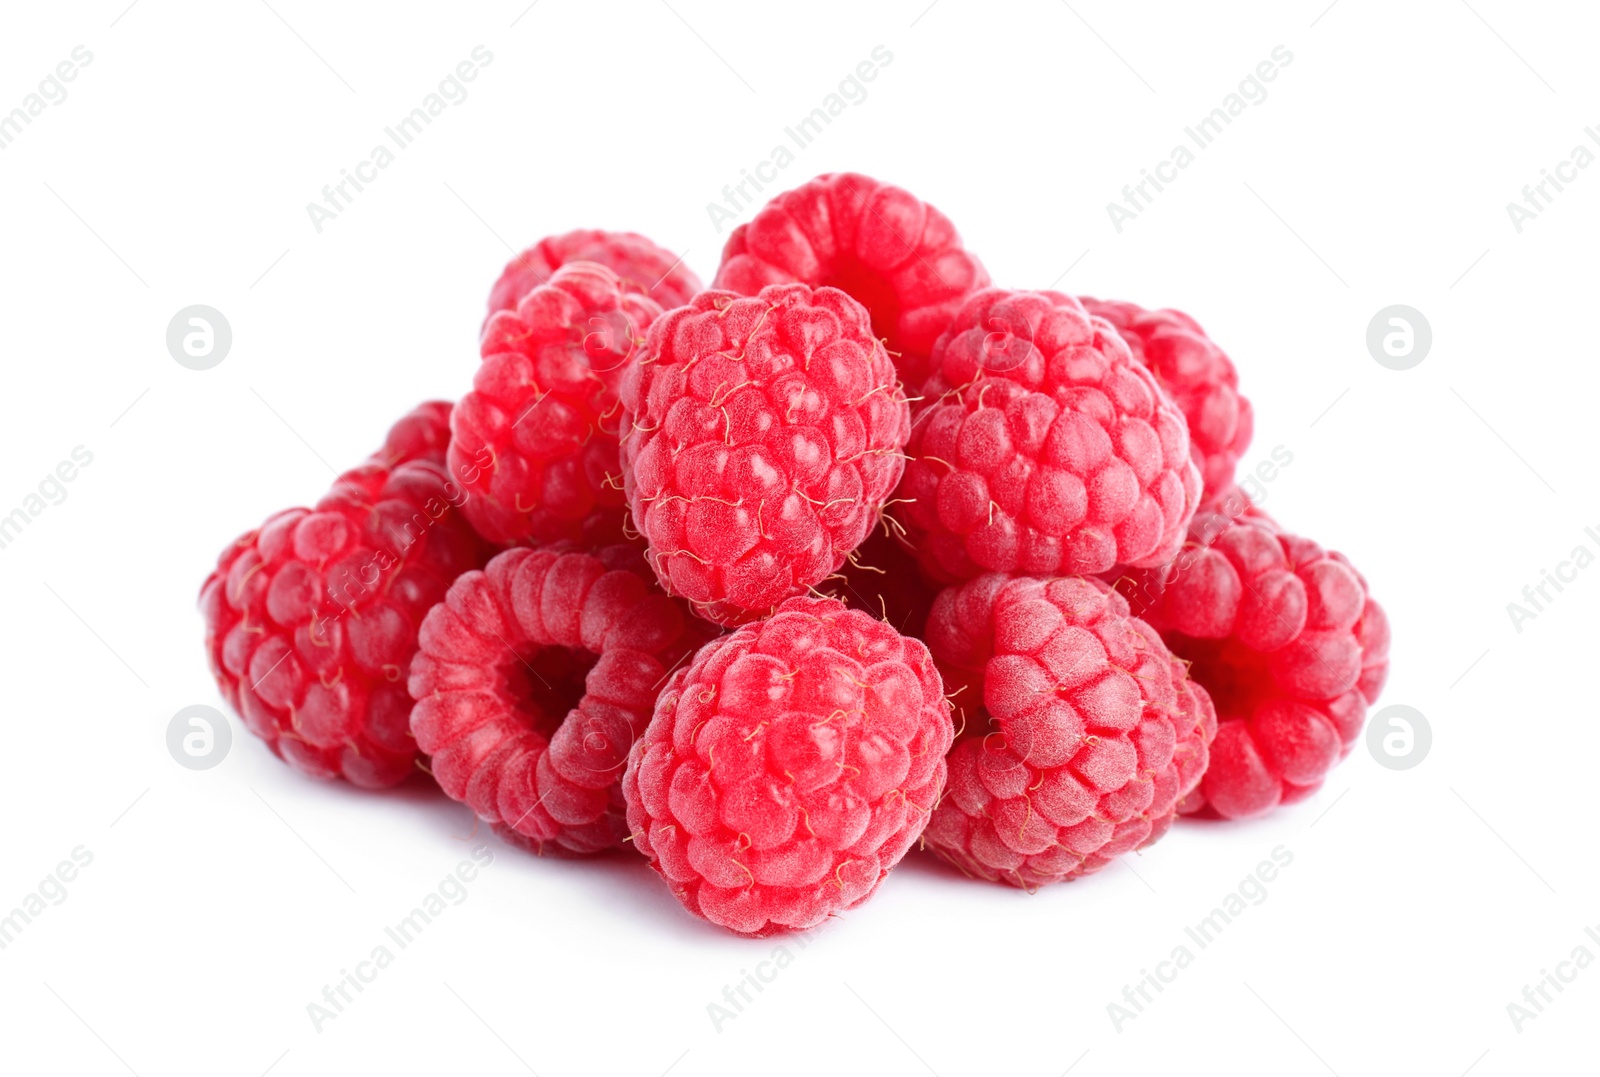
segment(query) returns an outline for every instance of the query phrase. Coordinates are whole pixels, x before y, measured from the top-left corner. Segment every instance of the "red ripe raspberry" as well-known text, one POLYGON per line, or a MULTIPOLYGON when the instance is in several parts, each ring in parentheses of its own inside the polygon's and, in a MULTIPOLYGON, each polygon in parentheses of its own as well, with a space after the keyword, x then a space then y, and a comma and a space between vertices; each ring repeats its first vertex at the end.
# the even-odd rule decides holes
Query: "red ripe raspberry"
POLYGON ((1204 496, 1208 499, 1233 483, 1236 463, 1248 448, 1254 428, 1251 403, 1238 392, 1238 377, 1233 363, 1192 318, 1176 310, 1149 311, 1127 302, 1103 301, 1085 297, 1080 301, 1089 312, 1112 323, 1126 341, 1135 359, 1145 365, 1183 410, 1189 428, 1192 454, 1203 478, 1204 496))
MULTIPOLYGON (((1208 770, 1189 811, 1204 805, 1228 819, 1253 817, 1304 798, 1320 787, 1332 767, 1349 753, 1384 682, 1388 667, 1389 627, 1383 609, 1368 596, 1366 582, 1343 556, 1285 532, 1262 512, 1250 510, 1235 518, 1210 510, 1197 516, 1190 530, 1190 544, 1170 567, 1122 581, 1131 600, 1214 697, 1220 723, 1208 770)), ((1247 503, 1235 488, 1227 497, 1247 503)))
POLYGON ((370 460, 393 469, 403 463, 419 460, 428 461, 444 467, 450 436, 451 403, 447 401, 429 401, 419 405, 393 425, 387 434, 384 445, 370 460))
POLYGON ((614 273, 595 263, 575 262, 556 270, 547 283, 529 290, 515 309, 492 315, 480 341, 483 359, 474 379, 474 388, 454 408, 449 467, 473 495, 464 510, 481 535, 499 545, 581 539, 618 541, 625 504, 617 452, 620 415, 617 386, 660 307, 645 295, 625 290, 614 273))
POLYGON ((1012 578, 987 574, 941 594, 929 619, 928 642, 943 669, 949 670, 956 701, 970 693, 968 725, 949 757, 949 785, 924 836, 926 845, 970 875, 1029 889, 1097 871, 1118 856, 1151 843, 1169 827, 1180 801, 1200 779, 1216 719, 1205 691, 1193 684, 1150 626, 1130 615, 1126 601, 1098 580, 1012 578))
POLYGON ((848 610, 836 600, 803 597, 787 600, 769 621, 748 625, 709 643, 670 681, 642 738, 633 748, 624 782, 628 821, 636 843, 689 911, 740 934, 761 935, 786 929, 801 930, 867 899, 920 834, 943 785, 952 727, 938 675, 924 645, 861 611, 848 610))
POLYGON ((748 224, 737 226, 727 241, 713 286, 750 295, 769 284, 791 282, 841 288, 869 309, 875 333, 885 339, 907 388, 916 391, 927 372, 927 355, 965 295, 990 283, 987 272, 975 256, 965 250, 953 225, 941 212, 900 188, 854 173, 825 174, 772 199, 748 224))
POLYGON ((1155 566, 1175 557, 1199 500, 1200 486, 1182 414, 1107 322, 1090 316, 1076 300, 1059 293, 986 290, 970 298, 936 346, 924 403, 914 425, 897 512, 926 572, 938 579, 957 582, 990 571, 1043 575, 1102 574, 1117 565, 1155 566))
POLYGON ((865 308, 840 290, 793 284, 768 286, 753 298, 709 290, 652 324, 643 359, 630 367, 622 392, 632 429, 623 442, 623 468, 634 523, 649 542, 651 563, 667 591, 686 597, 702 615, 726 625, 766 614, 780 602, 825 579, 863 541, 900 478, 910 411, 884 347, 872 334, 865 308))
POLYGON ((483 571, 464 574, 425 618, 408 685, 417 702, 410 725, 442 789, 514 840, 537 851, 589 854, 616 847, 627 835, 620 784, 629 749, 645 726, 668 672, 710 634, 655 587, 636 547, 614 547, 592 554, 562 549, 512 549, 498 554, 483 571))
POLYGON ((485 324, 496 312, 515 309, 526 294, 534 288, 548 283, 558 269, 574 261, 596 262, 615 272, 627 290, 647 295, 666 309, 684 304, 703 287, 698 277, 675 255, 641 235, 629 232, 613 232, 585 229, 545 238, 515 257, 507 265, 491 290, 485 324))
POLYGON ((340 476, 316 508, 281 511, 225 550, 201 591, 200 606, 207 625, 207 650, 220 691, 249 728, 293 767, 318 777, 341 777, 361 787, 394 785, 412 773, 417 750, 407 726, 412 703, 403 683, 424 615, 458 575, 483 563, 488 551, 457 509, 461 494, 437 462, 424 458, 386 467, 383 456, 419 450, 417 412, 397 424, 380 456, 340 476))

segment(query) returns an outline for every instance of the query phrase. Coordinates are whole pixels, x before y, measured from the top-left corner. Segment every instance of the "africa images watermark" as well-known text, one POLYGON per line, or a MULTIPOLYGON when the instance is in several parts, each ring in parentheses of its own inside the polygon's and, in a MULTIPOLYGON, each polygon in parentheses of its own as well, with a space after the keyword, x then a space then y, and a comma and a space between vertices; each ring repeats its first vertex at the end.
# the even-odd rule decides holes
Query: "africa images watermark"
POLYGON ((1179 143, 1172 148, 1167 159, 1141 171, 1141 179, 1122 188, 1123 202, 1107 202, 1106 211, 1116 233, 1121 234, 1125 223, 1133 220, 1154 203, 1155 197, 1178 178, 1180 173, 1196 161, 1198 152, 1209 148, 1232 122, 1250 107, 1262 104, 1268 97, 1267 83, 1274 82, 1282 69, 1291 65, 1295 56, 1285 45, 1273 46, 1268 58, 1260 61, 1216 107, 1194 124, 1185 127, 1183 132, 1188 141, 1179 143))
POLYGON ((1198 952, 1208 948, 1251 907, 1264 904, 1269 895, 1268 884, 1276 880, 1280 872, 1293 863, 1294 853, 1280 843, 1269 852, 1270 859, 1264 859, 1202 919, 1184 928, 1185 941, 1173 947, 1167 958, 1155 963, 1155 969, 1141 968, 1139 980, 1124 986, 1121 998, 1107 1003, 1107 1013, 1119 1035, 1127 1023, 1137 1019, 1196 957, 1198 952))
POLYGON ((839 82, 836 90, 826 94, 819 105, 793 125, 784 127, 784 134, 795 149, 782 142, 774 146, 767 158, 756 163, 752 169, 741 169, 742 180, 722 188, 722 202, 707 202, 706 209, 713 228, 720 234, 725 223, 734 221, 739 214, 755 206, 765 185, 776 182, 780 172, 794 163, 797 153, 809 147, 834 120, 845 112, 848 106, 858 106, 866 100, 868 92, 865 84, 876 79, 879 72, 893 62, 894 54, 882 44, 873 47, 870 54, 839 82))
MULTIPOLYGON (((1507 1002, 1506 1010, 1516 1032, 1522 1033, 1527 1022, 1535 1020, 1577 979, 1578 975, 1595 962, 1595 953, 1587 943, 1579 942, 1570 952, 1566 959, 1556 962, 1554 971, 1542 967, 1540 979, 1524 987, 1519 1000, 1507 1002)), ((1584 926, 1584 934, 1588 941, 1600 949, 1600 925, 1584 926)))
POLYGON ((39 481, 35 490, 25 495, 19 506, 7 512, 0 508, 0 548, 5 549, 15 543, 25 529, 48 508, 62 504, 68 497, 67 486, 79 476, 80 469, 88 467, 94 459, 93 453, 81 444, 71 450, 69 459, 63 459, 39 481))
MULTIPOLYGON (((1565 586, 1577 581, 1579 573, 1595 562, 1596 554, 1589 544, 1579 543, 1571 551, 1567 558, 1557 562, 1553 572, 1542 567, 1539 571, 1539 581, 1524 586, 1521 596, 1522 602, 1512 601, 1506 607, 1512 626, 1519 635, 1523 632, 1524 623, 1536 619, 1565 590, 1565 586)), ((1591 526, 1584 529, 1584 537, 1600 550, 1600 529, 1591 526)))
POLYGON ((403 918, 383 929, 385 940, 372 947, 367 957, 355 963, 355 969, 341 968, 339 980, 324 986, 320 1000, 306 1003, 306 1011, 316 1031, 321 1034, 326 1023, 334 1020, 395 960, 397 953, 406 949, 420 937, 424 931, 451 907, 463 904, 469 895, 466 885, 477 879, 480 869, 494 862, 494 851, 486 844, 481 844, 470 850, 471 860, 463 860, 403 918))
POLYGON ((332 221, 353 204, 356 196, 397 160, 396 152, 410 148, 425 129, 450 106, 459 106, 469 97, 466 84, 475 81, 481 71, 492 64, 495 55, 481 44, 472 49, 468 59, 461 60, 416 107, 394 124, 383 129, 388 142, 375 145, 366 159, 358 162, 351 168, 341 170, 341 179, 322 188, 323 203, 308 202, 305 207, 312 226, 320 235, 325 221, 332 221))
POLYGON ((70 851, 70 859, 64 859, 57 864, 50 874, 46 875, 34 890, 24 895, 17 905, 0 918, 0 951, 13 943, 28 925, 41 916, 49 907, 62 905, 68 897, 68 885, 76 879, 80 871, 93 863, 94 854, 83 845, 78 845, 70 851))
MULTIPOLYGON (((1581 170, 1590 166, 1596 159, 1595 151, 1580 142, 1570 151, 1568 159, 1556 163, 1553 168, 1541 169, 1541 179, 1535 183, 1524 185, 1522 189, 1523 203, 1507 202, 1506 210, 1514 231, 1519 234, 1523 231, 1525 223, 1533 220, 1554 204, 1556 195, 1564 191, 1566 185, 1578 180, 1581 170)), ((1600 130, 1595 126, 1587 126, 1583 132, 1595 145, 1600 146, 1600 130)))
POLYGON ((733 983, 724 985, 720 999, 707 1002, 706 1011, 715 1031, 721 1033, 727 1023, 736 1019, 781 973, 793 963, 798 952, 805 950, 834 920, 830 918, 813 928, 796 934, 782 944, 775 946, 766 958, 755 963, 755 969, 741 968, 741 978, 733 983))
POLYGON ((95 55, 83 45, 77 45, 70 51, 69 58, 61 61, 38 83, 37 88, 24 96, 21 105, 11 109, 9 113, 0 114, 0 150, 4 150, 15 142, 25 128, 32 125, 34 119, 44 113, 47 107, 63 103, 68 98, 68 91, 65 84, 75 80, 81 70, 91 65, 95 55))

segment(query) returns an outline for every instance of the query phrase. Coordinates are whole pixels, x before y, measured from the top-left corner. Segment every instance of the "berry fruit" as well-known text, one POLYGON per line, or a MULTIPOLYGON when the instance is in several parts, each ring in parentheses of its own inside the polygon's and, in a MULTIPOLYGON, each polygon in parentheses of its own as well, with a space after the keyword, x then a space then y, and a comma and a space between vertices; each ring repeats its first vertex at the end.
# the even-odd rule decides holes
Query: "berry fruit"
MULTIPOLYGON (((1383 609, 1368 596, 1366 582, 1344 557, 1286 532, 1259 510, 1249 509, 1235 518, 1212 510, 1198 514, 1190 530, 1190 544, 1171 566, 1121 581, 1130 598, 1214 699, 1220 724, 1199 797, 1185 807, 1231 818, 1251 818, 1304 798, 1321 786, 1332 767, 1350 753, 1388 671, 1389 628, 1383 609)), ((1223 500, 1243 500, 1236 490, 1223 500)))
POLYGON ((515 310, 497 312, 488 321, 481 340, 482 362, 474 378, 474 388, 454 408, 449 467, 472 494, 464 510, 481 535, 499 545, 588 539, 592 544, 621 540, 624 503, 618 453, 620 414, 617 386, 661 308, 645 295, 625 289, 615 273, 593 262, 572 262, 524 295, 515 310))
POLYGON ((1216 719, 1204 689, 1194 685, 1151 627, 1129 614, 1127 602, 1099 580, 1068 578, 1047 580, 985 575, 941 593, 930 617, 927 638, 958 704, 965 701, 966 726, 949 759, 949 787, 925 833, 925 845, 971 876, 1029 889, 1097 871, 1118 856, 1151 843, 1165 831, 1204 770, 1216 719))
POLYGON ((1108 572, 1115 566, 1155 566, 1175 557, 1200 497, 1200 477, 1192 461, 1184 416, 1106 321, 1090 316, 1076 300, 1059 293, 986 290, 970 298, 934 349, 932 370, 906 452, 910 455, 895 511, 927 574, 944 581, 961 581, 989 571, 1041 575, 1082 575, 1108 572))
POLYGON ((448 480, 438 458, 440 406, 429 403, 396 424, 379 455, 342 475, 315 508, 282 511, 226 549, 201 590, 200 605, 207 627, 206 648, 219 689, 248 728, 295 768, 318 777, 341 777, 363 788, 394 785, 413 773, 417 750, 407 725, 412 703, 404 685, 422 618, 460 574, 483 563, 488 551, 458 510, 462 491, 448 480))
POLYGON ((408 685, 416 703, 410 726, 442 789, 516 841, 539 851, 586 854, 616 847, 627 835, 620 784, 629 749, 644 728, 667 673, 710 634, 654 585, 636 547, 618 546, 593 554, 567 549, 512 549, 496 555, 483 570, 464 574, 424 619, 408 685))
POLYGON ((866 900, 921 833, 942 788, 952 727, 939 677, 925 647, 875 618, 830 599, 802 597, 784 602, 773 617, 710 642, 670 682, 644 735, 634 748, 623 784, 634 841, 689 911, 742 935, 805 929, 866 900))
POLYGON ((710 290, 653 323, 641 362, 631 365, 621 393, 631 427, 623 442, 623 470, 634 524, 649 543, 651 564, 667 591, 687 598, 702 616, 729 625, 769 614, 778 603, 824 580, 865 538, 899 480, 910 412, 883 344, 873 336, 865 308, 839 289, 792 284, 770 286, 751 298, 710 290))
POLYGON ((486 322, 498 311, 516 309, 524 295, 536 287, 547 284, 558 269, 573 261, 597 262, 616 273, 626 290, 647 295, 666 310, 685 303, 703 287, 698 277, 677 256, 637 233, 584 229, 545 238, 510 260, 490 292, 486 322))
POLYGON ((1209 499, 1233 483, 1236 464, 1249 445, 1253 431, 1253 412, 1249 401, 1239 393, 1237 373, 1231 361, 1191 317, 1174 310, 1148 311, 1130 303, 1083 298, 1081 302, 1090 314, 1105 318, 1115 327, 1127 343, 1135 359, 1146 366, 1183 411, 1188 424, 1192 453, 1203 480, 1203 498, 1209 499))
POLYGON ((793 282, 841 288, 868 308, 876 335, 885 339, 907 388, 915 392, 926 373, 928 353, 966 294, 989 284, 988 274, 976 257, 964 249, 953 225, 941 212, 902 189, 856 173, 825 174, 772 199, 751 221, 734 229, 726 244, 713 287, 752 295, 771 283, 793 282))
POLYGON ((392 469, 406 462, 421 460, 444 466, 450 437, 451 403, 447 401, 429 401, 419 405, 395 423, 389 430, 383 447, 372 457, 372 461, 392 469))

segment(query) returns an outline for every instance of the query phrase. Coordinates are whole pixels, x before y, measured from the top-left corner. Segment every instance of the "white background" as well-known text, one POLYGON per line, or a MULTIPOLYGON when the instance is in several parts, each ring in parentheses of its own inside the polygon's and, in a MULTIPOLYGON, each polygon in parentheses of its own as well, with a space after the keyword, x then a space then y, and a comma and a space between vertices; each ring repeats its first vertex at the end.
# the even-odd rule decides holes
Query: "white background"
POLYGON ((1600 966, 1590 967, 1518 1032, 1506 1007, 1600 926, 1600 870, 1593 855, 1594 651, 1600 568, 1586 570, 1518 633, 1505 607, 1600 525, 1594 477, 1596 167, 1517 233, 1504 207, 1599 125, 1592 10, 1505 0, 1190 4, 903 2, 749 6, 698 0, 591 6, 564 0, 339 7, 290 0, 6 5, 0 24, 0 110, 10 110, 78 44, 94 54, 69 91, 0 153, 0 308, 5 341, 0 514, 11 511, 79 444, 94 460, 0 557, 6 708, 0 913, 20 901, 78 845, 94 860, 0 955, 0 1066, 10 1072, 281 1075, 371 1072, 516 1074, 995 1073, 1507 1074, 1592 1072, 1600 966), (311 501, 412 403, 468 387, 485 293, 512 248, 576 225, 639 229, 711 277, 723 239, 705 211, 879 44, 894 60, 781 178, 852 168, 902 184, 946 211, 1001 285, 1056 288, 1189 309, 1235 358, 1260 419, 1249 465, 1283 445, 1294 458, 1267 489, 1268 512, 1355 560, 1394 621, 1393 671, 1383 701, 1418 707, 1433 726, 1433 751, 1412 771, 1382 769, 1362 745, 1310 801, 1248 825, 1188 825, 1096 877, 1032 895, 965 881, 912 856, 867 904, 822 931, 740 1015, 716 1028, 706 1007, 780 943, 735 939, 690 919, 643 864, 537 861, 474 831, 470 813, 419 786, 379 796, 301 778, 235 724, 233 751, 217 769, 195 774, 167 755, 166 723, 184 705, 221 703, 205 669, 195 594, 218 550, 275 509, 311 501), (319 235, 304 209, 479 44, 495 56, 469 91, 319 235), (485 838, 496 857, 449 911, 320 1032, 305 1009, 485 838), (1280 44, 1294 59, 1255 104, 1119 235, 1104 209, 1280 44), (1294 863, 1136 1019, 1116 1028, 1106 1009, 1279 844, 1294 863), (1367 321, 1394 302, 1416 306, 1433 325, 1432 352, 1411 371, 1384 370, 1365 348, 1367 321), (235 343, 215 370, 183 370, 165 350, 168 319, 195 302, 224 312, 235 343))

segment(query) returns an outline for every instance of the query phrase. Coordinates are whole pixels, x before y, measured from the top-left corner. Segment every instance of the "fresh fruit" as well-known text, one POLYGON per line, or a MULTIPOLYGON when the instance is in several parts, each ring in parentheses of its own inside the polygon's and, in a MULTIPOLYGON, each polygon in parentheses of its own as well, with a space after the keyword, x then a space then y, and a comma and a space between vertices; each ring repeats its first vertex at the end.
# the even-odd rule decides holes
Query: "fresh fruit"
POLYGON ((481 338, 482 361, 474 378, 474 388, 455 406, 448 463, 472 495, 465 505, 466 515, 481 535, 499 545, 570 540, 599 544, 621 541, 625 505, 618 448, 621 407, 616 390, 661 308, 652 299, 626 288, 613 272, 593 262, 572 262, 557 269, 546 284, 533 287, 514 309, 492 315, 481 338))
POLYGON ((650 562, 665 589, 689 600, 699 615, 727 625, 767 615, 781 602, 825 580, 867 536, 900 478, 910 410, 883 345, 873 336, 865 308, 840 290, 790 284, 770 286, 751 298, 710 290, 652 324, 641 361, 631 366, 621 392, 630 428, 623 442, 623 470, 634 524, 648 542, 650 562))
POLYGON ((986 290, 969 298, 933 352, 934 365, 906 452, 910 457, 894 511, 928 575, 952 583, 990 571, 1034 575, 1084 575, 1111 572, 1116 566, 1155 567, 1175 557, 1199 500, 1200 486, 1182 414, 1107 322, 1089 315, 1075 299, 1059 293, 986 290))
POLYGON ((735 228, 726 243, 713 287, 753 295, 770 284, 792 282, 841 288, 868 308, 875 333, 885 340, 907 390, 915 394, 927 372, 927 356, 962 300, 970 293, 989 284, 988 274, 976 257, 964 249, 953 225, 941 212, 902 189, 856 173, 827 173, 774 198, 748 223, 735 228))
POLYGON ((421 624, 419 651, 410 669, 409 690, 417 701, 410 726, 422 750, 431 755, 430 771, 448 796, 468 804, 479 817, 515 835, 536 850, 585 854, 617 847, 627 835, 620 784, 629 749, 647 722, 668 672, 711 634, 655 586, 636 547, 620 546, 592 554, 570 549, 514 549, 501 552, 484 569, 462 575, 421 624))
POLYGON ((646 295, 665 309, 684 304, 703 287, 699 279, 681 258, 637 233, 583 229, 545 238, 517 255, 507 264, 491 290, 485 324, 496 312, 516 309, 523 297, 535 287, 546 285, 560 267, 577 260, 598 263, 614 272, 628 291, 646 295))
POLYGON ((281 511, 225 549, 201 590, 200 606, 207 625, 206 648, 219 690, 248 727, 294 768, 318 777, 340 777, 362 787, 392 786, 414 773, 417 749, 407 726, 412 703, 404 684, 423 617, 459 574, 482 564, 489 550, 460 513, 461 488, 450 482, 439 460, 441 404, 426 404, 396 424, 379 456, 341 475, 316 507, 281 511))
POLYGON ((921 833, 943 786, 952 726, 939 677, 924 645, 864 612, 847 609, 836 600, 802 597, 785 601, 769 621, 744 626, 708 644, 670 682, 644 735, 634 747, 624 784, 634 842, 689 911, 742 935, 805 929, 866 900, 921 833))
MULTIPOLYGON (((1283 530, 1263 512, 1249 508, 1235 518, 1212 510, 1198 514, 1190 529, 1190 544, 1172 565, 1122 580, 1121 588, 1214 699, 1219 725, 1208 771, 1188 809, 1247 819, 1302 799, 1320 787, 1335 764, 1347 756, 1360 734, 1369 705, 1378 697, 1388 670, 1389 626, 1381 606, 1369 597, 1365 581, 1343 556, 1283 530)), ((1248 504, 1237 492, 1222 501, 1248 504)))
POLYGON ((1199 782, 1216 721, 1205 690, 1193 684, 1151 627, 1130 614, 1127 602, 1099 580, 985 576, 942 592, 930 616, 927 638, 966 724, 951 754, 949 787, 925 833, 926 846, 971 876, 1028 889, 1093 873, 1123 854, 1148 845, 1169 828, 1181 800, 1199 782))

